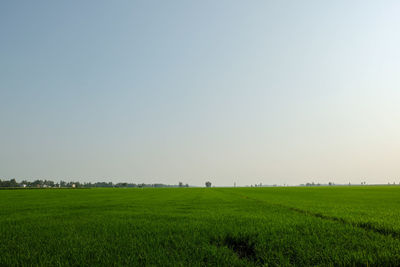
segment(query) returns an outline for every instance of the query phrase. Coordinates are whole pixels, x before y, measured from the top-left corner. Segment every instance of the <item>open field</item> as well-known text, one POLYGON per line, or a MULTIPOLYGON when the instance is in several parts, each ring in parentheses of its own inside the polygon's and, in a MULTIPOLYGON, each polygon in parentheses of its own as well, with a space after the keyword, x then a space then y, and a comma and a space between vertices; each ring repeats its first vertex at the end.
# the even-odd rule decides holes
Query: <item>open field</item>
POLYGON ((65 265, 80 266, 146 265, 183 266, 213 265, 217 266, 286 265, 371 265, 380 266, 385 265, 400 266, 400 186, 365 186, 360 187, 266 188, 186 188, 164 189, 92 189, 0 190, 0 266, 42 265, 55 266, 65 265))

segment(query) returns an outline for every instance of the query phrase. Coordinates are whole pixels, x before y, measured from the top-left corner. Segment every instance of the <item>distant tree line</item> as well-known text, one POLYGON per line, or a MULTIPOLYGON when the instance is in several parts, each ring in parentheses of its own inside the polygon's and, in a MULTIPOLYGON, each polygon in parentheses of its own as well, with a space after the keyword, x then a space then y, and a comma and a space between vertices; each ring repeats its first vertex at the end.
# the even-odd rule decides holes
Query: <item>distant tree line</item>
POLYGON ((17 187, 25 188, 133 188, 156 187, 156 188, 163 187, 189 187, 188 183, 185 185, 181 182, 177 185, 170 185, 159 183, 152 184, 138 183, 124 183, 102 182, 88 182, 82 183, 78 181, 75 182, 73 181, 68 182, 64 181, 56 182, 49 180, 45 180, 37 179, 32 182, 25 180, 18 182, 14 179, 8 180, 0 180, 0 188, 19 188, 17 187))

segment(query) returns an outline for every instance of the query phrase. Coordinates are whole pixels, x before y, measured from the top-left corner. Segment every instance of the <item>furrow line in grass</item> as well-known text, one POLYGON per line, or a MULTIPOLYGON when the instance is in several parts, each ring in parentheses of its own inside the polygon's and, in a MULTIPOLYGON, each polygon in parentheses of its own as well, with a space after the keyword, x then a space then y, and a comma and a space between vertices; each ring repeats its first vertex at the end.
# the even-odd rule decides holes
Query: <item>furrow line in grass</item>
POLYGON ((350 226, 361 228, 365 230, 372 231, 379 234, 387 236, 390 236, 397 239, 400 239, 400 233, 394 230, 381 227, 369 222, 355 222, 349 221, 343 218, 333 216, 325 215, 321 213, 313 212, 301 209, 294 207, 286 206, 278 204, 274 205, 278 206, 303 214, 326 220, 328 220, 338 222, 343 224, 352 225, 350 226))
MULTIPOLYGON (((276 203, 272 203, 255 198, 250 197, 246 195, 238 194, 240 193, 229 192, 230 194, 234 194, 243 198, 254 201, 260 203, 282 208, 295 212, 309 216, 311 216, 322 219, 336 222, 348 225, 377 233, 386 236, 390 236, 397 239, 400 239, 400 232, 392 229, 381 227, 369 222, 354 222, 347 220, 343 218, 333 216, 325 215, 321 213, 305 210, 295 207, 288 206, 276 203)), ((225 191, 221 192, 229 193, 225 191)))

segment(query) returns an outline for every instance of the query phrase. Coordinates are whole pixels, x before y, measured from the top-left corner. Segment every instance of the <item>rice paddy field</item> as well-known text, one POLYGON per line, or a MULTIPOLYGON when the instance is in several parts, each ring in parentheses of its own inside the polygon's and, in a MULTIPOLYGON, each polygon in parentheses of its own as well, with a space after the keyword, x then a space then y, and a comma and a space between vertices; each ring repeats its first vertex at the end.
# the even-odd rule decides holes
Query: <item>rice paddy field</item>
POLYGON ((0 190, 0 266, 333 266, 400 266, 400 186, 333 186, 328 187, 242 188, 184 188, 84 189, 0 190))

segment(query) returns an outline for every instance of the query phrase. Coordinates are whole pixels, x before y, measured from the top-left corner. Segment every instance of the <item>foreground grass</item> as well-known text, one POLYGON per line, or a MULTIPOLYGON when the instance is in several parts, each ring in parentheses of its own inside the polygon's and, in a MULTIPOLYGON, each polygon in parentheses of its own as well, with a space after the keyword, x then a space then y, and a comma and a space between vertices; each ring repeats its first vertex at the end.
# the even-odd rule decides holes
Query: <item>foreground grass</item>
POLYGON ((53 266, 91 266, 95 265, 112 266, 131 265, 190 266, 212 265, 216 266, 289 265, 309 266, 314 265, 351 265, 400 266, 400 187, 332 187, 310 188, 219 188, 131 189, 47 190, 0 190, 0 266, 42 265, 53 266))

